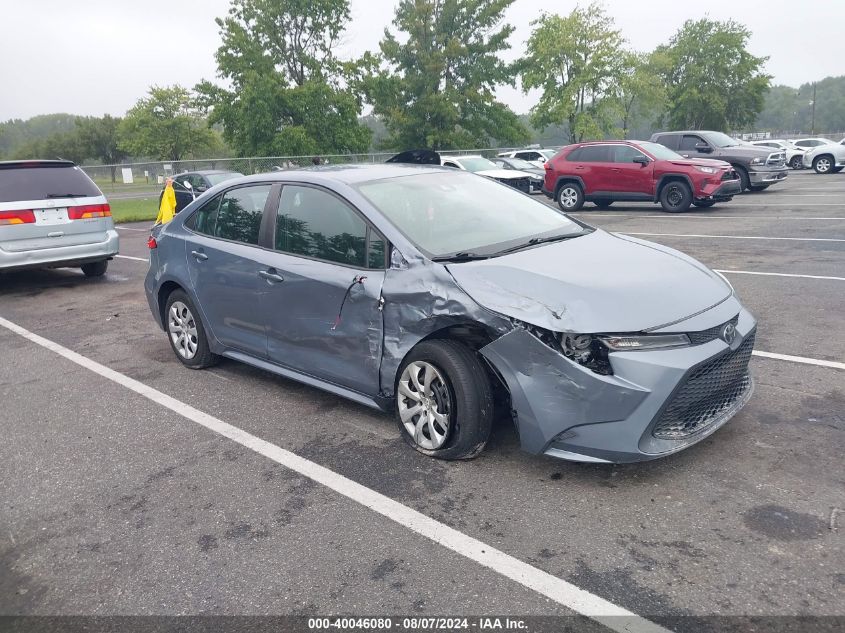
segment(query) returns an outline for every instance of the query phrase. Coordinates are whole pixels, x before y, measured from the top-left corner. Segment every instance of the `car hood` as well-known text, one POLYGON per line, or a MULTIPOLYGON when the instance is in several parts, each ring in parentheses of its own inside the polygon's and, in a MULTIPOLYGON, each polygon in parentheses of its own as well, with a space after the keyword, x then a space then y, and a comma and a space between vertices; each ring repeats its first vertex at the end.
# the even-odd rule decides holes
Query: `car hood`
POLYGON ((495 169, 488 170, 480 170, 473 173, 497 179, 516 179, 530 177, 530 174, 517 170, 495 169))
POLYGON ((672 164, 680 166, 704 166, 709 167, 730 168, 731 164, 723 160, 715 159, 697 158, 693 159, 675 160, 668 161, 672 164))
POLYGON ((589 333, 638 332, 677 322, 711 308, 731 296, 732 291, 724 280, 699 262, 673 249, 645 241, 597 230, 586 235, 486 260, 449 264, 447 268, 461 288, 480 305, 499 313, 550 330, 589 333))
POLYGON ((765 158, 774 153, 784 152, 781 150, 770 148, 765 148, 754 146, 737 145, 716 149, 716 154, 734 157, 754 158, 759 157, 765 158))

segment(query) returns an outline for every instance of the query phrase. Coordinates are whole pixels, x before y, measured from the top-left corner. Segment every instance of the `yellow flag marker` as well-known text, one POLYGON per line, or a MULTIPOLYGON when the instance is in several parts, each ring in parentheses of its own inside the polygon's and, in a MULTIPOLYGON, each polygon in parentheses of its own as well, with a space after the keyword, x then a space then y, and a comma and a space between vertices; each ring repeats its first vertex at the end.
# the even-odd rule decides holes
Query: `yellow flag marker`
POLYGON ((176 206, 176 198, 172 178, 168 178, 166 182, 166 186, 162 195, 160 205, 159 212, 155 224, 165 224, 172 220, 175 214, 176 206))

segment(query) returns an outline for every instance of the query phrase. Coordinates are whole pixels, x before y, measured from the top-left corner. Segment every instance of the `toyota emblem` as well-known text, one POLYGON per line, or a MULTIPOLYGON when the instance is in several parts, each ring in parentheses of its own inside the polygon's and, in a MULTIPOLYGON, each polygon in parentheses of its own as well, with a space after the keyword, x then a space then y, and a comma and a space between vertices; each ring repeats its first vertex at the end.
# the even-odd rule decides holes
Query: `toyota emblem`
POLYGON ((733 323, 728 322, 723 328, 721 333, 721 337, 729 346, 733 342, 736 337, 736 329, 733 323))

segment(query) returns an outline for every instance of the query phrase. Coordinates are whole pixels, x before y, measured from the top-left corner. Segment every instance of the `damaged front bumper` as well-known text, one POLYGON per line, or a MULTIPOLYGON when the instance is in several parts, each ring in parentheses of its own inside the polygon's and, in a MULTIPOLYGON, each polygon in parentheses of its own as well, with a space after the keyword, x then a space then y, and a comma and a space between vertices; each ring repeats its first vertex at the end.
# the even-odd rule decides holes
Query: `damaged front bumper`
MULTIPOLYGON (((609 355, 614 375, 599 375, 571 361, 524 329, 516 329, 482 348, 481 352, 507 384, 522 447, 528 452, 577 461, 617 463, 651 460, 682 450, 700 441, 725 424, 748 400, 754 387, 746 368, 753 344, 756 321, 738 302, 730 301, 737 309, 736 336, 730 345, 718 338, 702 344, 668 350, 616 352, 609 355)), ((712 314, 714 322, 701 327, 703 314, 688 321, 705 329, 730 319, 725 306, 712 314)), ((683 322, 661 331, 683 332, 683 322)))

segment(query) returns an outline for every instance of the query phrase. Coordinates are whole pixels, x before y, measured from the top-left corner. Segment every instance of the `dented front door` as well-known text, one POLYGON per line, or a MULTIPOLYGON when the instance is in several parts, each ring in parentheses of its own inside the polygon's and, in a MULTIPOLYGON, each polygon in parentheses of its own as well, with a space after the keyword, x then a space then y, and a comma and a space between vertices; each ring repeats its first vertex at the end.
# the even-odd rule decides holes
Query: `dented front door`
POLYGON ((384 270, 359 269, 274 252, 274 267, 284 281, 266 281, 263 305, 268 333, 268 353, 271 361, 310 375, 371 396, 377 395, 379 390, 379 371, 383 337, 382 314, 379 303, 384 276, 384 270))

